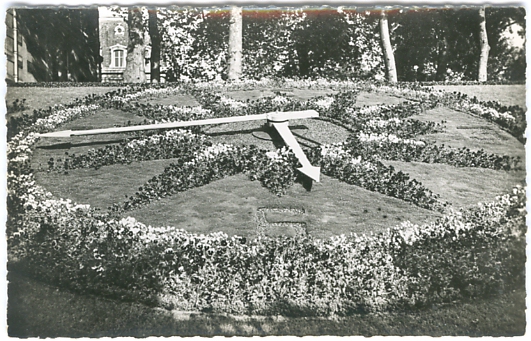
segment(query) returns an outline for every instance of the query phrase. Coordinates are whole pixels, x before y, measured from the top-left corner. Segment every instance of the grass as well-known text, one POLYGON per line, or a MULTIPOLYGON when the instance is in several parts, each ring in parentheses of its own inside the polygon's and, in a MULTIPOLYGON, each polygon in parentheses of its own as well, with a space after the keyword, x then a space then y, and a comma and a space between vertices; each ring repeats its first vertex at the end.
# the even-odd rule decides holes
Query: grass
POLYGON ((516 105, 526 108, 526 85, 436 85, 432 87, 437 90, 441 90, 449 92, 457 92, 465 94, 471 97, 475 97, 482 101, 487 101, 496 100, 505 105, 516 105))
MULTIPOLYGON (((251 182, 243 175, 237 175, 154 202, 147 206, 128 213, 144 223, 156 226, 172 225, 196 233, 206 233, 222 231, 230 235, 254 237, 264 228, 256 223, 256 211, 262 207, 274 207, 305 208, 305 213, 296 217, 288 213, 268 214, 268 222, 291 221, 306 222, 305 232, 317 238, 328 238, 335 235, 353 233, 362 234, 372 232, 377 233, 408 219, 418 225, 432 220, 439 215, 434 212, 416 207, 403 201, 343 183, 327 176, 322 176, 322 182, 314 184, 311 192, 307 192, 299 183, 292 186, 284 196, 278 197, 272 194, 258 182, 251 182)), ((265 234, 275 234, 276 230, 265 227, 265 234)), ((283 228, 284 233, 296 233, 288 228, 283 228)))
POLYGON ((89 93, 85 87, 62 87, 58 88, 20 87, 7 87, 7 91, 5 95, 5 99, 6 103, 11 105, 16 99, 26 99, 27 110, 15 114, 20 115, 24 113, 31 112, 36 109, 45 109, 57 104, 68 104, 78 98, 82 98, 89 94, 103 94, 120 88, 118 87, 90 87, 89 93))
POLYGON ((137 303, 113 301, 94 296, 85 296, 58 289, 11 271, 8 276, 9 281, 8 334, 12 337, 118 337, 177 336, 210 336, 223 335, 228 336, 303 335, 351 335, 374 336, 380 335, 425 336, 517 336, 525 334, 525 289, 517 290, 492 298, 456 304, 438 305, 422 311, 359 315, 337 319, 267 317, 255 316, 241 317, 222 315, 191 313, 155 309, 137 303))
POLYGON ((475 205, 479 202, 484 202, 486 198, 494 198, 499 195, 507 193, 517 184, 521 184, 525 178, 525 171, 511 171, 509 172, 478 168, 458 168, 443 164, 429 164, 417 162, 385 161, 384 163, 409 174, 435 193, 440 195, 440 199, 451 203, 454 208, 464 207, 468 206, 475 205))
POLYGON ((431 121, 439 123, 445 120, 445 131, 432 134, 425 135, 420 138, 455 148, 460 148, 465 147, 471 150, 478 150, 483 149, 487 152, 502 155, 519 156, 525 159, 525 147, 516 138, 493 123, 489 122, 482 118, 470 115, 444 107, 438 107, 417 115, 411 117, 423 121, 431 121))
MULTIPOLYGON (((353 316, 337 320, 320 319, 257 317, 238 317, 183 313, 150 308, 139 304, 108 300, 97 296, 85 296, 69 292, 26 277, 19 272, 9 271, 8 315, 9 335, 15 337, 45 337, 191 335, 427 335, 507 336, 522 335, 525 331, 525 288, 489 299, 433 307, 425 311, 353 316)), ((241 174, 161 200, 131 212, 138 220, 155 225, 172 224, 200 233, 221 230, 229 234, 255 236, 258 232, 296 234, 300 231, 259 227, 256 212, 259 207, 304 207, 305 213, 301 215, 266 212, 266 222, 293 220, 306 223, 304 232, 322 239, 338 233, 360 233, 377 232, 408 219, 419 224, 437 216, 433 212, 323 176, 322 183, 314 184, 312 192, 307 192, 297 183, 281 198, 272 195, 258 183, 249 181, 241 174)), ((36 173, 37 181, 57 195, 104 208, 132 193, 148 179, 161 172, 171 159, 105 167, 99 170, 75 170, 60 176, 42 171, 36 173)), ((456 207, 471 205, 481 201, 489 201, 525 178, 525 172, 507 172, 416 163, 387 162, 406 172, 456 207)), ((494 153, 524 156, 524 147, 499 128, 481 119, 444 108, 437 108, 417 117, 422 119, 447 122, 447 132, 426 136, 436 142, 456 147, 482 148, 494 153)), ((121 141, 121 134, 73 138, 67 145, 61 140, 41 140, 33 158, 33 168, 46 167, 47 159, 68 153, 83 153, 92 148, 121 141)), ((7 101, 25 97, 32 110, 86 95, 87 88, 8 88, 7 101)), ((273 148, 271 141, 258 140, 250 131, 241 135, 241 130, 255 130, 261 126, 251 125, 221 125, 204 130, 217 142, 258 144, 269 149, 273 148)), ((64 129, 84 129, 120 125, 129 120, 139 122, 143 120, 117 110, 103 110, 95 115, 72 122, 64 129)), ((321 121, 309 121, 302 123, 310 129, 300 131, 305 137, 323 143, 344 141, 347 132, 321 121)), ((489 88, 480 88, 482 94, 490 90, 489 96, 517 102, 522 100, 520 86, 489 88)), ((400 98, 369 93, 360 93, 357 105, 393 104, 401 102, 400 98)), ((325 94, 326 90, 291 89, 289 95, 299 100, 325 94)), ((236 99, 256 98, 273 93, 265 90, 227 92, 236 99)), ((195 105, 193 100, 183 95, 153 100, 162 104, 195 105)), ((112 88, 90 88, 91 92, 108 92, 112 88)))

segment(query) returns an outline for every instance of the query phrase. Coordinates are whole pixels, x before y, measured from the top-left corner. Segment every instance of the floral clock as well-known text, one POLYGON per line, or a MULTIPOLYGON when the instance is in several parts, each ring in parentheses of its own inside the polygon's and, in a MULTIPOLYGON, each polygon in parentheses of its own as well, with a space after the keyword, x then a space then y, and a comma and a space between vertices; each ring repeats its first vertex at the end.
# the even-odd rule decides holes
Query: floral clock
POLYGON ((495 290, 519 273, 519 262, 503 265, 510 259, 520 259, 520 249, 512 247, 525 237, 525 191, 520 187, 493 202, 457 211, 418 181, 386 164, 385 160, 440 163, 458 167, 478 167, 510 172, 523 167, 520 158, 429 143, 419 137, 444 130, 443 124, 413 119, 415 115, 440 105, 466 111, 496 123, 517 137, 522 134, 521 111, 426 89, 353 82, 284 82, 283 86, 335 88, 333 94, 299 101, 279 93, 253 101, 238 101, 226 96, 223 91, 268 85, 262 81, 227 84, 196 84, 130 87, 101 96, 90 96, 69 106, 58 106, 34 114, 25 125, 20 124, 8 144, 8 242, 10 263, 45 279, 77 290, 116 298, 133 299, 173 309, 251 314, 345 315, 355 312, 410 308, 482 294, 495 290), (300 233, 296 237, 263 235, 250 239, 218 232, 205 235, 196 234, 170 226, 156 227, 142 224, 126 213, 155 201, 241 172, 279 197, 301 180, 298 160, 290 149, 264 150, 254 146, 215 143, 198 128, 148 133, 123 142, 48 161, 48 171, 56 174, 78 168, 93 168, 157 159, 173 159, 163 171, 142 185, 135 194, 105 211, 57 197, 36 183, 31 164, 33 146, 42 138, 38 135, 55 130, 62 124, 91 115, 103 109, 116 109, 140 116, 149 123, 197 120, 296 110, 317 110, 322 120, 349 131, 349 138, 345 141, 319 145, 305 151, 312 164, 320 166, 323 175, 401 200, 421 208, 438 212, 442 217, 427 225, 419 226, 407 222, 376 235, 339 235, 324 240, 300 233), (391 94, 406 99, 399 104, 356 107, 359 91, 391 94), (201 106, 180 107, 149 104, 157 99, 184 93, 194 97, 201 106))

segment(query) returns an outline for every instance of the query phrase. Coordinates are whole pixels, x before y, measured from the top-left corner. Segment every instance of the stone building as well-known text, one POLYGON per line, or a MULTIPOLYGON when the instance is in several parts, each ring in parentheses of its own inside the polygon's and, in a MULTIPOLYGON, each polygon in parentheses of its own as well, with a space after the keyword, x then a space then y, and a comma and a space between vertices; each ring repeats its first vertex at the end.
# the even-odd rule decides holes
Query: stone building
MULTIPOLYGON (((99 65, 96 70, 92 71, 93 75, 102 82, 119 82, 123 81, 123 75, 126 65, 128 38, 128 28, 126 20, 105 7, 99 7, 98 12, 97 24, 98 28, 95 37, 99 38, 100 56, 99 65)), ((7 81, 18 82, 37 82, 34 71, 32 75, 32 67, 33 57, 28 51, 24 35, 17 27, 17 9, 11 8, 6 11, 6 28, 5 51, 7 62, 7 73, 6 77, 7 81)), ((151 49, 149 45, 149 36, 146 32, 145 61, 146 80, 150 82, 150 61, 151 49)), ((161 73, 161 81, 164 81, 164 75, 161 73)), ((97 57, 97 44, 95 51, 97 57)))
POLYGON ((33 58, 28 51, 24 37, 19 31, 17 26, 16 9, 11 8, 6 11, 6 28, 5 49, 5 53, 7 61, 7 81, 18 82, 34 82, 36 81, 31 72, 33 58))
MULTIPOLYGON (((128 37, 128 28, 126 20, 104 7, 99 7, 99 25, 100 55, 102 56, 101 71, 101 82, 119 82, 123 81, 123 74, 126 64, 128 37)), ((150 81, 150 59, 151 49, 149 45, 149 35, 146 34, 145 59, 145 64, 146 80, 150 81)))

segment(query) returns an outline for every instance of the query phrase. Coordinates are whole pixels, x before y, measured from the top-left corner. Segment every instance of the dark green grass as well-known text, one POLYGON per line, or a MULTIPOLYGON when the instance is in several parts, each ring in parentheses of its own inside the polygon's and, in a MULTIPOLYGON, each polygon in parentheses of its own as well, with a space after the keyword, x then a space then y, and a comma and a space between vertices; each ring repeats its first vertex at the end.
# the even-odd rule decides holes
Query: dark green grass
POLYGON ((440 195, 441 200, 451 203, 454 208, 476 205, 477 203, 492 200, 497 196, 509 193, 515 185, 522 185, 526 175, 524 171, 498 171, 489 169, 464 167, 458 168, 443 164, 430 164, 417 162, 385 161, 384 163, 409 174, 435 193, 440 195))
POLYGON ((27 110, 15 114, 18 115, 30 112, 36 109, 44 109, 59 104, 68 104, 79 98, 80 99, 90 94, 99 94, 99 95, 119 89, 119 87, 74 87, 70 88, 64 87, 55 88, 23 87, 7 87, 5 98, 6 103, 10 105, 17 99, 21 100, 26 99, 27 110))
POLYGON ((487 121, 483 118, 471 115, 444 107, 439 107, 411 117, 423 121, 430 121, 438 123, 444 121, 445 131, 421 136, 421 139, 456 148, 460 148, 465 147, 471 150, 478 150, 483 149, 487 152, 502 155, 519 156, 525 158, 525 146, 513 136, 495 124, 487 121))
POLYGON ((352 335, 375 336, 379 335, 422 336, 517 336, 525 334, 525 289, 523 288, 493 298, 435 306, 422 311, 359 315, 343 318, 330 319, 316 318, 294 318, 247 316, 232 316, 181 312, 155 309, 136 303, 113 301, 94 296, 79 295, 50 286, 10 271, 9 277, 8 333, 10 337, 105 337, 188 336, 209 336, 224 335, 228 336, 287 335, 352 335))
MULTIPOLYGON (((406 220, 419 224, 431 221, 439 215, 435 212, 420 208, 403 201, 341 182, 326 176, 322 176, 322 182, 314 184, 311 192, 306 191, 300 184, 294 184, 283 197, 278 197, 272 194, 257 181, 249 181, 244 174, 222 179, 202 187, 189 190, 152 203, 150 205, 128 213, 143 223, 154 226, 173 226, 197 233, 206 233, 222 231, 230 235, 255 237, 260 230, 272 236, 280 231, 260 226, 256 220, 258 208, 269 207, 305 208, 305 214, 294 216, 288 213, 270 214, 267 218, 269 222, 290 221, 306 222, 306 233, 318 238, 328 238, 335 235, 355 233, 360 234, 381 232, 406 220)), ((296 234, 292 229, 282 227, 282 234, 296 234)))
POLYGON ((471 97, 475 97, 482 101, 489 101, 494 100, 498 101, 504 105, 516 105, 526 108, 526 85, 437 85, 432 88, 449 92, 457 92, 466 94, 471 97))

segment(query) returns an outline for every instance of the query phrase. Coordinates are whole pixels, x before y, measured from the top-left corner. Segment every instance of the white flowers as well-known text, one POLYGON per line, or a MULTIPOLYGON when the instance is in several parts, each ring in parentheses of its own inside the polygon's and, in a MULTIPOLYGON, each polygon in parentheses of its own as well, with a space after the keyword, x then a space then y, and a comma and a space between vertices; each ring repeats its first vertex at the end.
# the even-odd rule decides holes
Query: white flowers
POLYGON ((340 158, 345 157, 349 157, 350 153, 344 148, 345 144, 343 143, 337 143, 333 144, 325 144, 321 145, 321 154, 323 157, 340 158))
POLYGON ((229 97, 223 96, 221 96, 221 98, 220 103, 224 105, 229 106, 233 109, 239 109, 243 108, 247 106, 247 104, 243 102, 235 100, 229 97))
POLYGON ((358 133, 358 138, 361 142, 372 143, 389 143, 398 144, 398 143, 414 145, 419 146, 425 146, 425 142, 411 139, 403 139, 398 137, 394 134, 387 134, 383 133, 379 134, 375 134, 373 133, 367 134, 363 132, 358 133))
POLYGON ((334 102, 334 98, 332 97, 325 97, 316 101, 315 104, 316 105, 321 108, 325 109, 329 109, 333 102, 334 102))
POLYGON ((135 92, 126 94, 121 96, 117 95, 113 96, 111 100, 115 102, 126 103, 135 99, 146 97, 151 97, 149 98, 158 97, 171 95, 177 93, 178 93, 182 90, 177 87, 166 87, 164 88, 147 88, 140 91, 135 92))
POLYGON ((271 101, 275 103, 276 104, 288 104, 290 102, 289 99, 283 96, 277 95, 271 101))
POLYGON ((397 125, 403 122, 399 118, 393 117, 395 118, 387 119, 389 120, 373 119, 369 120, 365 125, 369 128, 377 127, 375 128, 384 128, 390 125, 397 125))
POLYGON ((191 131, 181 129, 179 130, 169 130, 161 134, 156 134, 142 139, 132 140, 127 143, 127 147, 134 149, 135 148, 140 146, 144 146, 148 144, 155 144, 160 143, 161 140, 167 140, 177 142, 189 139, 205 140, 207 138, 203 135, 199 135, 189 132, 191 131))
POLYGON ((463 109, 467 109, 472 112, 478 115, 486 117, 492 119, 502 119, 508 121, 515 121, 515 118, 511 115, 507 113, 501 113, 496 110, 492 108, 485 107, 481 105, 476 103, 472 104, 467 107, 466 103, 466 101, 464 106, 463 104, 463 109))
POLYGON ((286 160, 292 152, 290 148, 285 146, 275 151, 272 151, 266 152, 266 155, 270 160, 278 162, 282 162, 286 160))

